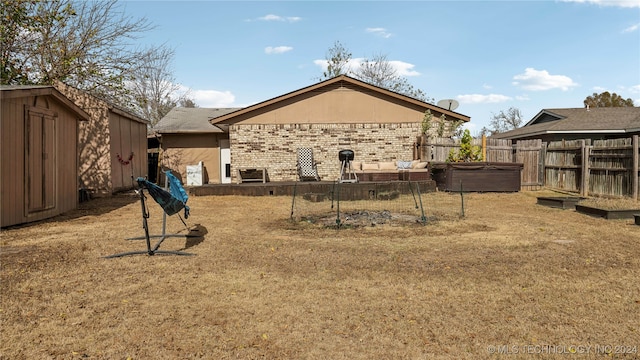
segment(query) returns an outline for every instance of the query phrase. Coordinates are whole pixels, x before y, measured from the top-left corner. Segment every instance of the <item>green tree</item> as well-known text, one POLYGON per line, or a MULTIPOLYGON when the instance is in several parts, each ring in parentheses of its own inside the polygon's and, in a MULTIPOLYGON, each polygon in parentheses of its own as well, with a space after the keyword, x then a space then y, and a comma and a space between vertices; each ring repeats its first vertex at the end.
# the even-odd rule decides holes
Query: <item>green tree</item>
POLYGON ((421 123, 421 129, 423 134, 429 136, 430 136, 429 132, 432 127, 432 123, 433 115, 430 109, 427 109, 424 114, 423 119, 421 123))
POLYGON ((324 71, 322 77, 318 80, 324 80, 332 78, 343 74, 348 76, 350 72, 348 66, 348 65, 352 58, 352 54, 337 40, 332 47, 328 49, 325 57, 327 64, 327 69, 324 71))
POLYGON ((634 103, 631 98, 625 99, 621 96, 615 93, 610 93, 606 91, 599 94, 595 93, 594 92, 591 96, 587 96, 583 103, 584 103, 585 107, 595 108, 602 107, 634 107, 634 103))
POLYGON ((2 42, 0 49, 0 83, 4 85, 9 84, 29 84, 29 80, 27 75, 30 69, 27 66, 26 59, 15 55, 23 53, 29 45, 27 33, 34 33, 38 32, 39 24, 42 20, 38 20, 34 17, 30 16, 34 11, 37 4, 29 0, 2 0, 0 3, 1 9, 0 34, 0 38, 2 42))

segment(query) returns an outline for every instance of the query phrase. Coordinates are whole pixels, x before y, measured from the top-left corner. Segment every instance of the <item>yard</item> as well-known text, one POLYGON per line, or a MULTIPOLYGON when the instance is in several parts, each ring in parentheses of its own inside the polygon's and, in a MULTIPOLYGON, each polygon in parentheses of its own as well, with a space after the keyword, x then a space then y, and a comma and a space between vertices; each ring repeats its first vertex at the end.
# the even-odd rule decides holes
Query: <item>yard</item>
MULTIPOLYGON (((205 235, 199 238, 168 238, 160 250, 183 250, 196 256, 144 255, 105 259, 105 255, 147 248, 143 241, 129 241, 124 238, 143 235, 139 202, 132 194, 82 203, 81 208, 54 220, 1 231, 0 359, 405 359, 640 358, 640 229, 632 220, 604 220, 565 210, 536 205, 537 191, 508 194, 468 194, 465 199, 465 217, 420 224, 371 226, 337 230, 306 222, 289 222, 290 197, 190 197, 190 225, 200 225, 205 235)), ((159 233, 161 226, 160 207, 149 199, 151 233, 159 233)), ((169 234, 184 228, 176 216, 167 220, 169 234)), ((457 194, 438 193, 433 196, 445 203, 457 194)))

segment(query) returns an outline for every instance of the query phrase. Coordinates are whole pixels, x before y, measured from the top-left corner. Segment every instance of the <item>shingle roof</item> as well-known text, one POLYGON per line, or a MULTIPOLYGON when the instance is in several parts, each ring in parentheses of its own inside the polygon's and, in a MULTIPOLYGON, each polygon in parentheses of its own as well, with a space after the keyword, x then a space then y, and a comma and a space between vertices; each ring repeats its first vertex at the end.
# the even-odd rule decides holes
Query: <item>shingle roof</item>
POLYGON ((494 138, 510 139, 550 134, 627 133, 640 132, 640 107, 607 107, 605 108, 593 108, 589 109, 583 108, 543 109, 530 121, 523 127, 510 131, 492 136, 494 138))
POLYGON ((153 127, 153 131, 161 134, 164 133, 222 133, 226 130, 218 126, 211 125, 209 121, 217 117, 239 110, 241 108, 189 108, 175 107, 153 127))

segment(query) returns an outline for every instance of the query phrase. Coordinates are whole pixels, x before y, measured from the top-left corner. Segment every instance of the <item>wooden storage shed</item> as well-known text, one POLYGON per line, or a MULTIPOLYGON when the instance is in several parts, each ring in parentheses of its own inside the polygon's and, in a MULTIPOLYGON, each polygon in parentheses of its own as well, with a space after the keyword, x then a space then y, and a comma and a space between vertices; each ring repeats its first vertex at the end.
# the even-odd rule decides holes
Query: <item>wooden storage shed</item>
POLYGON ((80 124, 78 142, 80 160, 79 186, 85 188, 93 196, 108 196, 119 191, 131 189, 135 187, 132 177, 146 176, 148 172, 147 147, 147 127, 149 122, 116 105, 95 97, 85 92, 58 82, 55 86, 58 90, 90 115, 89 121, 80 124))
POLYGON ((79 121, 89 120, 89 115, 52 86, 0 86, 1 115, 0 136, 1 203, 0 226, 3 227, 46 219, 76 208, 78 203, 78 150, 77 145, 79 121))

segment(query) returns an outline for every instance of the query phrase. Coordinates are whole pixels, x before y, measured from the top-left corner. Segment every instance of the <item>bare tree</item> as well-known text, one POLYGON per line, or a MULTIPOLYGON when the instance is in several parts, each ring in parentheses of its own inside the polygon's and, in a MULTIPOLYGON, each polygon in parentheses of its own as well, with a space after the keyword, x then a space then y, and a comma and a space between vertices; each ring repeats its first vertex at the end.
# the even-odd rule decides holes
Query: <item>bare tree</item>
POLYGON ((181 87, 175 80, 171 67, 172 62, 174 55, 174 50, 166 47, 161 47, 151 51, 144 52, 145 56, 140 59, 133 71, 132 81, 128 85, 129 89, 135 100, 136 107, 143 116, 150 121, 150 128, 156 125, 172 108, 176 107, 179 103, 189 101, 195 106, 194 102, 187 98, 188 94, 179 92, 181 87))
POLYGON ((187 98, 183 98, 179 100, 178 105, 179 107, 186 108, 196 108, 200 107, 194 102, 194 100, 187 98))
POLYGON ((327 69, 323 72, 323 76, 318 79, 322 80, 327 79, 343 74, 348 75, 373 85, 383 88, 426 102, 433 103, 433 98, 428 98, 422 90, 414 88, 407 79, 397 74, 397 70, 393 66, 385 54, 378 54, 369 59, 365 59, 357 68, 351 69, 349 64, 352 60, 352 54, 337 40, 326 54, 327 69))
POLYGON ((502 110, 497 114, 494 113, 491 119, 489 124, 489 128, 483 128, 482 131, 484 133, 488 132, 492 135, 512 130, 517 128, 521 126, 522 122, 522 117, 521 113, 519 109, 514 107, 510 107, 506 112, 502 110))

